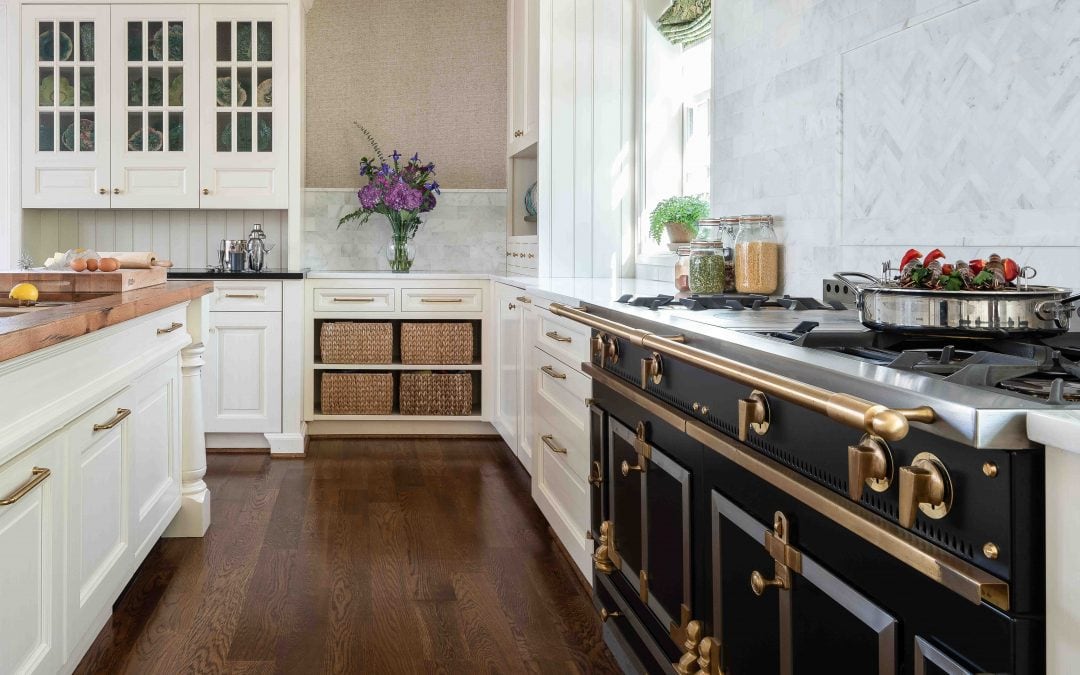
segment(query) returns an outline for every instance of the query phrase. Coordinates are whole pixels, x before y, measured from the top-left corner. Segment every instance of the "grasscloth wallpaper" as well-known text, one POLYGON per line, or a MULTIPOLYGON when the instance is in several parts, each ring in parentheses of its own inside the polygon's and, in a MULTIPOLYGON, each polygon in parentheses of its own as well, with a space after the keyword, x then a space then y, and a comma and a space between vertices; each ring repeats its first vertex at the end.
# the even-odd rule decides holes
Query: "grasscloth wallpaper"
POLYGON ((441 0, 437 2, 410 2, 399 0, 317 0, 307 17, 306 186, 311 187, 349 187, 359 183, 356 168, 359 157, 371 150, 353 124, 354 120, 371 129, 387 153, 396 148, 408 156, 418 150, 423 158, 437 163, 439 183, 448 188, 505 188, 506 82, 506 0, 441 0))

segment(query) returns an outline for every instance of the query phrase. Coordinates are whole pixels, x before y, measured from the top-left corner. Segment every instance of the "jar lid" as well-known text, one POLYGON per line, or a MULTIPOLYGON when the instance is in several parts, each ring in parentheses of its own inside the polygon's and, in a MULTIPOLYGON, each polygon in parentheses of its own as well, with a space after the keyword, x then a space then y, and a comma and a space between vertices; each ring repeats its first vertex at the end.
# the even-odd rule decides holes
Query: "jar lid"
POLYGON ((682 245, 677 247, 676 251, 677 255, 681 256, 685 256, 690 254, 691 250, 691 246, 687 245, 682 245))
POLYGON ((738 218, 739 222, 756 223, 766 223, 773 224, 773 218, 771 215, 757 214, 751 214, 749 215, 743 215, 738 218))
POLYGON ((695 251, 718 251, 724 248, 724 243, 720 241, 704 240, 696 240, 691 243, 691 248, 695 251))

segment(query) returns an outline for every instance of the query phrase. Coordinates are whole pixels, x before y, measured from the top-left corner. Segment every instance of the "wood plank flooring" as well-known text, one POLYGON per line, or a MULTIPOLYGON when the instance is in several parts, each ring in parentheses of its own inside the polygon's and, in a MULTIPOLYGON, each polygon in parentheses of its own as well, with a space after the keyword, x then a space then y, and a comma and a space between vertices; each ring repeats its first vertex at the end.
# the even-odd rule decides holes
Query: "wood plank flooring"
POLYGON ((75 672, 84 674, 273 673, 615 673, 619 671, 601 639, 599 621, 588 594, 548 531, 545 520, 529 496, 528 476, 501 441, 479 439, 330 439, 313 441, 304 460, 272 460, 264 455, 210 455, 207 479, 212 493, 213 524, 205 539, 160 540, 116 606, 114 613, 75 672))

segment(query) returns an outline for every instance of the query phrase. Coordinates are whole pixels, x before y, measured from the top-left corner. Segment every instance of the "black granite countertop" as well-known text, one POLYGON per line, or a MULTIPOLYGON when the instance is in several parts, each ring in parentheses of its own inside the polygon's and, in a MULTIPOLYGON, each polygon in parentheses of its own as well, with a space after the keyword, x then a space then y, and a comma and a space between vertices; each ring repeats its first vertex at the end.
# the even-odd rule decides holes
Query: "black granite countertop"
POLYGON ((221 271, 211 268, 169 268, 168 273, 168 279, 193 279, 228 280, 261 279, 275 280, 290 279, 304 279, 307 271, 291 271, 279 268, 270 268, 257 272, 246 271, 240 272, 221 271))

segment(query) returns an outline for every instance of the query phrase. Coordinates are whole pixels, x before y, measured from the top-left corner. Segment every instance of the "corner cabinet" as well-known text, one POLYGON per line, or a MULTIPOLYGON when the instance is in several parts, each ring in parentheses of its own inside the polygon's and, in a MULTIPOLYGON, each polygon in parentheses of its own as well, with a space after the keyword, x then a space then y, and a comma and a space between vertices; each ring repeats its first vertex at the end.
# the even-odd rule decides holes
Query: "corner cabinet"
POLYGON ((22 18, 23 208, 287 208, 288 134, 287 8, 283 5, 119 4, 115 5, 26 5, 22 18))

